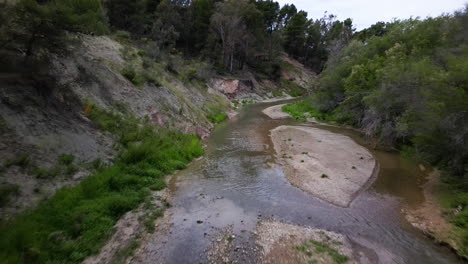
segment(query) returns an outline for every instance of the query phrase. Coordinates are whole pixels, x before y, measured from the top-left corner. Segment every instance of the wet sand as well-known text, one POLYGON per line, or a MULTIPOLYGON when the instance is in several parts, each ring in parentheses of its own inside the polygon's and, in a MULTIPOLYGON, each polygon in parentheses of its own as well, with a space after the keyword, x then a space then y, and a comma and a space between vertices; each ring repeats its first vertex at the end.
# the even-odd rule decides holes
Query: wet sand
POLYGON ((378 170, 377 162, 369 151, 356 143, 349 137, 317 128, 296 126, 281 126, 271 131, 271 136, 277 156, 280 160, 288 180, 295 186, 323 200, 338 206, 347 207, 364 187, 368 186, 371 180, 378 170))

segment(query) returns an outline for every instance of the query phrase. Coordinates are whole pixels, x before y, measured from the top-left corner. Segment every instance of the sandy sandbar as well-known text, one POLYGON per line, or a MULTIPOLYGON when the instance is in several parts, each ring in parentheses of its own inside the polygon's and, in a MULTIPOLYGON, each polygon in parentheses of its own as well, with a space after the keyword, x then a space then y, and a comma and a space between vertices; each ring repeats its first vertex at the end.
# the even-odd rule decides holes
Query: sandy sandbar
POLYGON ((271 136, 277 156, 283 166, 287 179, 295 186, 323 200, 338 206, 347 207, 360 192, 368 186, 378 171, 378 164, 369 151, 356 143, 349 137, 313 127, 291 126, 281 126, 271 130, 271 136))

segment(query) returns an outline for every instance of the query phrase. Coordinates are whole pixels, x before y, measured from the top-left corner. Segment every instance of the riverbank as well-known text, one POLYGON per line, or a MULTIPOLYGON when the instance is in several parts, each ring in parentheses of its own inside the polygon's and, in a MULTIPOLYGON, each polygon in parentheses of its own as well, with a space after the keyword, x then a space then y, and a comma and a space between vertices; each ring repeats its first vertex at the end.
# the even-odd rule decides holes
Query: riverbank
POLYGON ((427 182, 422 186, 424 194, 424 202, 419 207, 415 208, 406 207, 401 210, 409 224, 421 231, 427 236, 435 240, 438 244, 443 244, 451 248, 464 258, 468 257, 460 251, 461 235, 456 231, 456 227, 448 221, 448 216, 450 213, 441 206, 441 173, 437 169, 428 174, 427 182))
POLYGON ((356 143, 348 137, 312 127, 288 126, 281 126, 271 131, 271 138, 278 158, 283 165, 287 179, 295 186, 323 200, 342 207, 347 207, 357 195, 369 182, 378 171, 378 166, 376 161, 368 150, 356 143))
MULTIPOLYGON (((463 231, 454 226, 449 218, 453 218, 454 211, 459 211, 458 214, 463 209, 460 204, 457 209, 446 209, 441 205, 442 201, 440 188, 443 186, 440 179, 440 172, 436 170, 428 175, 427 182, 422 187, 425 200, 419 207, 415 208, 405 205, 401 211, 406 220, 414 227, 421 231, 427 236, 436 241, 436 243, 446 245, 454 251, 460 256, 466 259, 467 257, 463 249, 462 241, 463 231)), ((282 109, 287 114, 296 119, 318 124, 336 126, 317 120, 333 120, 333 117, 327 116, 320 113, 310 104, 301 101, 295 104, 283 106, 282 109)), ((452 193, 454 191, 445 191, 446 199, 453 201, 457 195, 452 193)), ((347 128, 351 129, 362 132, 354 128, 347 128)), ((427 168, 421 167, 425 170, 427 168)))

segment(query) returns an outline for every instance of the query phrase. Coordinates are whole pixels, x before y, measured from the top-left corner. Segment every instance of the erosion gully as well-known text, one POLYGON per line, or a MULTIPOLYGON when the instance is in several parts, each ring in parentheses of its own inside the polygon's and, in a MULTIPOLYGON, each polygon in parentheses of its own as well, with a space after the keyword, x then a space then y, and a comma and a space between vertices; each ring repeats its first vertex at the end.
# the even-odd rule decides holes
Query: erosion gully
POLYGON ((404 160, 396 153, 374 150, 366 144, 366 140, 358 133, 352 130, 300 123, 293 120, 271 120, 260 111, 279 102, 251 105, 244 108, 237 117, 218 126, 208 141, 205 156, 174 176, 169 187, 172 198, 172 207, 168 210, 166 230, 158 230, 145 244, 137 262, 144 263, 207 263, 208 252, 222 229, 230 228, 235 236, 233 241, 240 250, 236 257, 238 263, 256 263, 255 240, 255 229, 257 222, 263 219, 274 219, 285 222, 332 231, 348 236, 357 252, 357 260, 364 263, 462 263, 453 253, 445 247, 439 246, 416 230, 405 220, 401 213, 402 205, 416 207, 425 199, 420 187, 424 180, 425 176, 416 165, 404 160), (349 136, 361 145, 368 147, 380 164, 380 171, 374 183, 357 197, 348 208, 341 208, 322 201, 302 191, 288 183, 280 167, 276 164, 273 147, 268 132, 278 126, 292 124, 313 126, 349 136))

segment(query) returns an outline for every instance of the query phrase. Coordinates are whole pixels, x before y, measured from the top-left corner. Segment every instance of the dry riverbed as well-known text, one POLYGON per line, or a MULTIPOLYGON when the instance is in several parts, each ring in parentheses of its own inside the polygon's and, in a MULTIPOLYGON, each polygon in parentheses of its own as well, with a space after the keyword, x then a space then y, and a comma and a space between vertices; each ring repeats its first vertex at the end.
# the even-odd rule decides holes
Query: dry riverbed
POLYGON ((378 170, 377 162, 369 151, 356 143, 349 137, 313 127, 291 126, 281 126, 271 131, 271 136, 277 156, 282 164, 288 180, 295 186, 327 202, 344 207, 348 206, 361 190, 368 186, 378 170))

